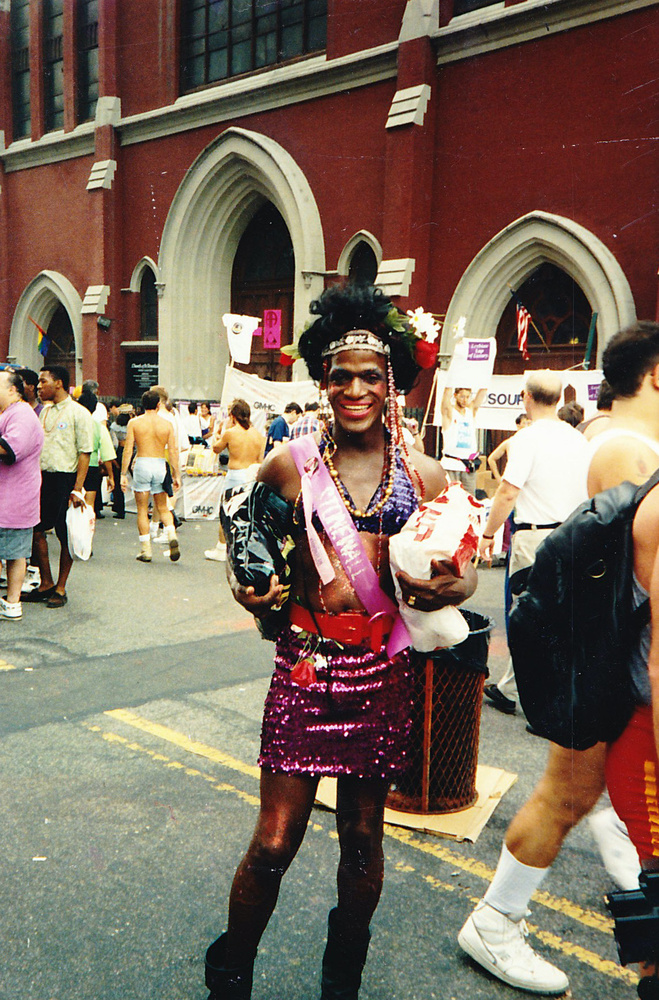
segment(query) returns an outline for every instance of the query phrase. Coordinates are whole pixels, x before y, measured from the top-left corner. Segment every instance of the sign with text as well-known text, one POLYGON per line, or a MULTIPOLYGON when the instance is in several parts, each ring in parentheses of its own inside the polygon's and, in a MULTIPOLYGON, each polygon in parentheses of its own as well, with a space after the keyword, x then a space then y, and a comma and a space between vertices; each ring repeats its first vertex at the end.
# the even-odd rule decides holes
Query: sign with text
POLYGON ((264 310, 263 323, 263 348, 268 349, 279 350, 281 346, 282 311, 279 309, 264 310))
POLYGON ((145 391, 158 384, 158 351, 132 351, 126 352, 126 397, 131 398, 140 397, 145 391))
POLYGON ((447 374, 447 385, 453 388, 466 388, 477 390, 488 386, 491 378, 496 357, 496 340, 492 338, 486 338, 478 339, 464 337, 456 344, 447 374))

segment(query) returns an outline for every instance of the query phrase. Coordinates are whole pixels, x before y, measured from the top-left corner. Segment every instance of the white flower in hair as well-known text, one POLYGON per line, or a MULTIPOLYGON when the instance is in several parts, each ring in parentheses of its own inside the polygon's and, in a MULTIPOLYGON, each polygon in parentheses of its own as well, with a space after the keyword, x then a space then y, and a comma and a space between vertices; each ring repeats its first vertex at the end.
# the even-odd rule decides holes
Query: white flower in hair
POLYGON ((408 310, 407 315, 410 319, 410 324, 417 336, 431 343, 436 341, 440 331, 440 326, 436 321, 431 313, 425 312, 421 306, 413 310, 408 310))

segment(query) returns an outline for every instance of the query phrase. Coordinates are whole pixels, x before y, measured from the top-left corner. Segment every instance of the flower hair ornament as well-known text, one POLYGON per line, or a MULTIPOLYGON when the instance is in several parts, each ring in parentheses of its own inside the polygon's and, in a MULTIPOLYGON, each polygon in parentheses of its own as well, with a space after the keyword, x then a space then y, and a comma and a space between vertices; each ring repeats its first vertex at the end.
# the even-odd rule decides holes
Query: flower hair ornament
POLYGON ((434 314, 425 311, 421 306, 402 314, 398 309, 393 307, 388 314, 385 322, 389 328, 401 334, 415 363, 422 369, 434 368, 436 364, 439 346, 437 341, 441 327, 434 314))

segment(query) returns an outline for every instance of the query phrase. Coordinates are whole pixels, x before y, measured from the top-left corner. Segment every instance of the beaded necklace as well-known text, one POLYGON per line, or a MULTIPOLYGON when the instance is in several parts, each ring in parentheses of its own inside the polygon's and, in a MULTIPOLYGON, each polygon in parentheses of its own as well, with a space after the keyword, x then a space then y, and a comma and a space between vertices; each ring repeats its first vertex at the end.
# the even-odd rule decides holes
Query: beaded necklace
POLYGON ((353 518, 362 518, 380 513, 393 493, 394 480, 396 467, 396 452, 390 437, 388 441, 383 465, 383 480, 386 472, 386 486, 384 486, 380 500, 369 510, 360 510, 355 507, 348 493, 332 460, 332 456, 336 451, 337 446, 335 441, 325 430, 321 439, 321 453, 333 481, 346 508, 353 518))

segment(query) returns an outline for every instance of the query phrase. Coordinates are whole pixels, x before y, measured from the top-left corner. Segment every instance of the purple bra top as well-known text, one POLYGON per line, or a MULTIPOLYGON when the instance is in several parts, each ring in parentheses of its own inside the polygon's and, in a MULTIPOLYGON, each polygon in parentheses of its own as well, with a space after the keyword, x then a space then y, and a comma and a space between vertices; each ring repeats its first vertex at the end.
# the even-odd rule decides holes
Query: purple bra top
MULTIPOLYGON (((381 532, 388 537, 399 533, 411 515, 418 509, 419 500, 409 476, 406 471, 398 449, 396 449, 396 456, 392 494, 380 512, 369 514, 369 512, 380 500, 384 486, 381 482, 370 500, 364 517, 358 517, 351 515, 358 531, 376 534, 381 532)), ((322 527, 316 513, 313 513, 314 525, 320 531, 322 527)), ((343 487, 353 506, 356 506, 345 487, 343 487)))

